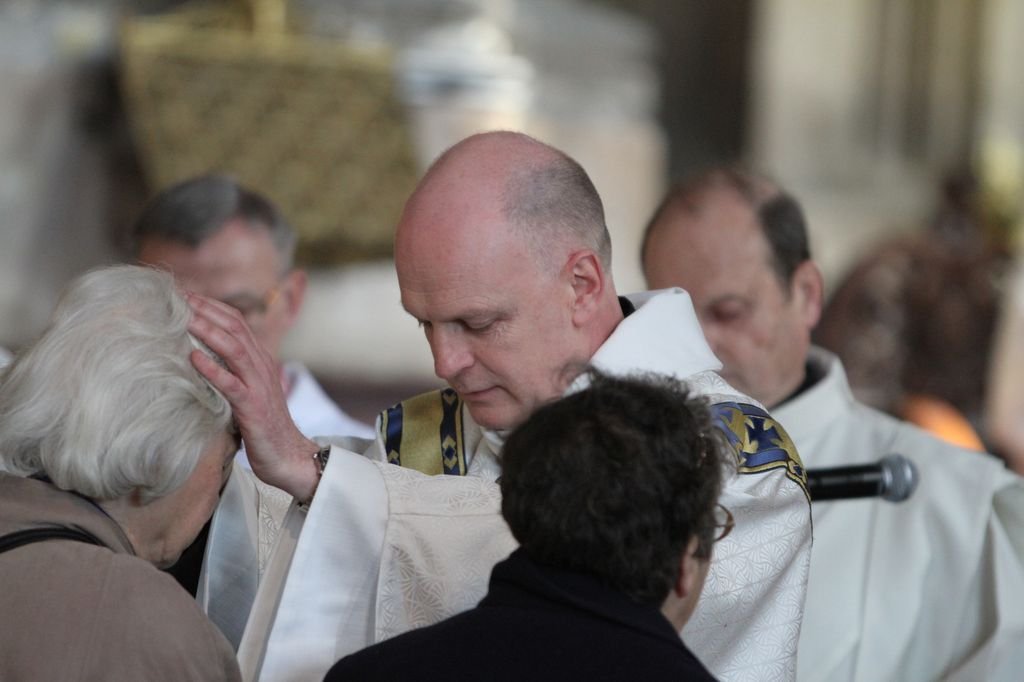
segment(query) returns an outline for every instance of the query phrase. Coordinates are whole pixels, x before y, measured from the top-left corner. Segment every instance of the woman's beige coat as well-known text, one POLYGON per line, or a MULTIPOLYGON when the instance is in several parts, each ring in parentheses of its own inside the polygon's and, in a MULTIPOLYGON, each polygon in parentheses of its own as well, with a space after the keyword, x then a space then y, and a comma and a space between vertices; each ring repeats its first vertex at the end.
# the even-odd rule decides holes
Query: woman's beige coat
POLYGON ((135 555, 130 542, 116 523, 90 501, 58 489, 45 482, 0 474, 0 535, 40 525, 57 524, 86 530, 102 541, 105 547, 69 540, 49 540, 19 547, 0 554, 0 679, 7 682, 80 680, 129 681, 232 681, 241 679, 233 651, 226 639, 199 609, 195 601, 170 577, 135 555))

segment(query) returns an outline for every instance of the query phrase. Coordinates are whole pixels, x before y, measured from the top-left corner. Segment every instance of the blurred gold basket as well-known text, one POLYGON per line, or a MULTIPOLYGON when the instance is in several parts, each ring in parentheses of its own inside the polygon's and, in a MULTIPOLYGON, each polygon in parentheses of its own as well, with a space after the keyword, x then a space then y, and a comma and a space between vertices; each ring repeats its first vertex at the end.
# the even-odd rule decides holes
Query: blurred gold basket
POLYGON ((169 14, 126 20, 121 36, 124 95, 147 179, 154 190, 205 171, 225 172, 274 199, 299 233, 298 261, 308 264, 331 264, 390 255, 394 227, 417 173, 404 113, 395 91, 391 53, 381 49, 371 51, 287 30, 284 0, 237 0, 233 3, 196 3, 169 14))

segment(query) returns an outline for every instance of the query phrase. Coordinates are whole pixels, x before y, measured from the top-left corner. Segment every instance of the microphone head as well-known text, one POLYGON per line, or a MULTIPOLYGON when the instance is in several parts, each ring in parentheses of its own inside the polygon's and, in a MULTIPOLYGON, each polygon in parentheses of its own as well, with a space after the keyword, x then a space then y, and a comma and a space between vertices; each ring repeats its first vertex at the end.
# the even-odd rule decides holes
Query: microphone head
POLYGON ((880 487, 880 497, 891 502, 902 502, 909 498, 915 492, 919 477, 918 471, 914 463, 905 456, 897 454, 893 454, 882 458, 879 462, 882 474, 882 483, 880 487))

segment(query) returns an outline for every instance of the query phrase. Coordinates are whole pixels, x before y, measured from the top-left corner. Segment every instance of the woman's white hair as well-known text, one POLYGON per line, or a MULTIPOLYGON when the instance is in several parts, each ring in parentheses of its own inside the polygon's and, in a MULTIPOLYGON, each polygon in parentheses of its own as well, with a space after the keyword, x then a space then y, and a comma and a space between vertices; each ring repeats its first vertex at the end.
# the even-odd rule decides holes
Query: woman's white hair
POLYGON ((229 403, 193 367, 188 355, 195 347, 210 352, 186 331, 192 313, 169 274, 145 267, 123 265, 93 270, 74 281, 64 293, 43 336, 17 356, 0 374, 0 471, 23 476, 46 475, 58 488, 75 491, 95 500, 117 500, 137 491, 144 502, 166 495, 185 483, 214 436, 232 427, 229 403))

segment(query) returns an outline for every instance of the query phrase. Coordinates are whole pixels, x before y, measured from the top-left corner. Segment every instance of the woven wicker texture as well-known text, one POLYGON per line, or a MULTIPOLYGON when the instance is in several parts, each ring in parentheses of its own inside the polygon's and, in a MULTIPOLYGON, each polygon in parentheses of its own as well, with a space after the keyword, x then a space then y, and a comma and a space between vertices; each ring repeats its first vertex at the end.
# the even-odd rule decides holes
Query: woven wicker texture
POLYGON ((416 181, 416 169, 403 108, 396 96, 391 55, 384 51, 369 51, 283 29, 283 25, 254 25, 253 12, 243 4, 198 4, 170 14, 129 19, 121 30, 123 89, 142 163, 153 191, 188 177, 210 171, 226 172, 275 200, 299 233, 298 261, 305 264, 335 264, 390 255, 393 231, 404 201, 416 181))

